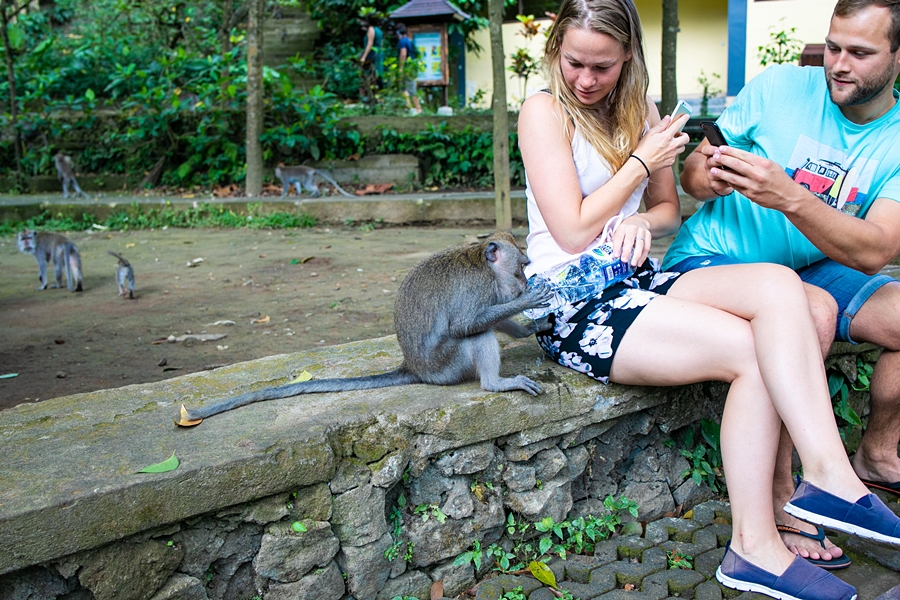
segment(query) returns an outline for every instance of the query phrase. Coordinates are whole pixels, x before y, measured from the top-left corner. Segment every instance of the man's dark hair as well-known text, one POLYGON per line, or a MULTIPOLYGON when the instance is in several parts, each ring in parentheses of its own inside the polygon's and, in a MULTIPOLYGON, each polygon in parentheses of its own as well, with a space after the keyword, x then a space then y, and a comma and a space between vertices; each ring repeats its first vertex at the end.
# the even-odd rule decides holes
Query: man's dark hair
POLYGON ((407 33, 407 26, 403 23, 398 23, 396 27, 396 32, 400 35, 406 35, 407 33))
POLYGON ((890 51, 894 54, 900 47, 900 0, 838 0, 834 10, 834 16, 842 17, 846 17, 851 15, 870 6, 875 6, 887 8, 890 12, 891 16, 891 23, 888 32, 888 38, 891 44, 890 51))

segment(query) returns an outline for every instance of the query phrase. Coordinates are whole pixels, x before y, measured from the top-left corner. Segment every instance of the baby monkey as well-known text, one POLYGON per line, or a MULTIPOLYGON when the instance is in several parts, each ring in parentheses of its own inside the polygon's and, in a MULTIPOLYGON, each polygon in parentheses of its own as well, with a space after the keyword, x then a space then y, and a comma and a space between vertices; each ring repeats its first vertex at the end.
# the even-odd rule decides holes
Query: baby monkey
POLYGON ((61 152, 54 155, 54 161, 58 175, 58 179, 62 182, 64 194, 64 198, 68 198, 69 194, 69 187, 70 183, 74 187, 75 193, 84 196, 88 196, 80 187, 76 181, 71 157, 63 154, 61 152))
POLYGON ((323 172, 317 169, 303 165, 296 166, 280 166, 276 167, 275 172, 276 177, 281 180, 283 187, 282 198, 285 197, 292 184, 295 185, 298 195, 302 194, 301 187, 309 192, 313 197, 317 197, 321 194, 314 177, 318 175, 330 183, 343 195, 349 197, 354 197, 349 193, 338 185, 333 179, 323 172))
POLYGON ((127 260, 119 254, 111 251, 106 252, 118 259, 118 264, 116 272, 116 279, 118 290, 118 295, 123 298, 134 299, 134 289, 135 281, 133 268, 127 260))
POLYGON ((24 230, 17 234, 18 249, 24 253, 33 254, 38 264, 39 270, 39 277, 42 285, 36 289, 43 290, 47 288, 47 271, 48 263, 52 261, 54 265, 54 272, 56 284, 50 287, 57 288, 62 287, 62 274, 65 269, 68 289, 72 291, 83 291, 81 264, 79 252, 73 241, 65 235, 49 232, 39 232, 31 230, 24 230))
POLYGON ((533 321, 525 326, 510 318, 527 309, 547 306, 553 292, 547 287, 529 288, 522 268, 530 262, 517 246, 512 234, 500 231, 482 242, 456 246, 434 254, 410 270, 399 287, 395 307, 395 329, 403 357, 401 365, 393 371, 369 376, 315 380, 290 384, 248 393, 188 412, 182 405, 179 426, 197 425, 201 419, 258 401, 282 398, 300 394, 368 389, 419 383, 450 385, 478 379, 483 389, 489 391, 523 390, 534 396, 542 391, 539 385, 524 375, 506 378, 499 376, 501 353, 494 331, 499 331, 516 338, 524 338, 547 327, 546 321, 533 321))

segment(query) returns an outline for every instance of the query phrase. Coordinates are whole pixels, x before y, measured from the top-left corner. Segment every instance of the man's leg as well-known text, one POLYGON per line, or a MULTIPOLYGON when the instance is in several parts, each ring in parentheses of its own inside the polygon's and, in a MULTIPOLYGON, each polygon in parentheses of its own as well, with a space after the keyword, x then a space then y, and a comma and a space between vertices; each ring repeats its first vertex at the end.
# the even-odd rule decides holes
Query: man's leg
POLYGON ((900 482, 900 459, 897 454, 900 437, 900 282, 891 282, 879 288, 862 305, 850 321, 850 337, 857 342, 871 342, 882 346, 884 350, 876 364, 870 386, 870 412, 866 428, 859 447, 851 462, 860 478, 868 481, 891 484, 900 482))

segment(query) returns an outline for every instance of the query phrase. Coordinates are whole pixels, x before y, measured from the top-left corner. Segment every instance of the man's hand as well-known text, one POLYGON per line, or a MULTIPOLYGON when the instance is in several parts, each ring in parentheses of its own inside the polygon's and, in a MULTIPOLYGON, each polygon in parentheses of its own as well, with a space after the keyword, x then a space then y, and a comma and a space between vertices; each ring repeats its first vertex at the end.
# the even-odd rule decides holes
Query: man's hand
POLYGON ((710 185, 717 194, 727 193, 727 190, 734 189, 758 205, 784 212, 790 212, 796 208, 797 204, 809 200, 810 193, 805 190, 791 179, 780 165, 770 160, 730 146, 708 146, 702 149, 707 158, 709 170, 710 185))

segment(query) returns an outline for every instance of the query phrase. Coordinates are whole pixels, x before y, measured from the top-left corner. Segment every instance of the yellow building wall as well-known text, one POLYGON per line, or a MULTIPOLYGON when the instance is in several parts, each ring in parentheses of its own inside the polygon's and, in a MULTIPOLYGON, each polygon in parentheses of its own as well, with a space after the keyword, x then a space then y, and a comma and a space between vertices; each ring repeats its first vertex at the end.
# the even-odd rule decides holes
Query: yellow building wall
MULTIPOLYGON (((703 70, 708 78, 715 73, 721 78, 713 81, 713 86, 724 93, 727 68, 727 0, 692 0, 679 3, 679 15, 680 29, 678 37, 676 74, 679 96, 688 99, 701 97, 703 91, 697 80, 703 70)), ((655 100, 661 96, 661 0, 637 0, 636 5, 642 20, 644 32, 645 57, 650 77, 649 93, 655 100)), ((479 91, 483 92, 478 107, 490 107, 492 93, 492 82, 490 40, 489 30, 475 32, 474 39, 483 49, 480 54, 466 52, 466 98, 469 103, 479 91)), ((512 64, 510 57, 519 48, 526 47, 534 57, 541 57, 546 39, 545 34, 552 22, 545 18, 536 20, 540 23, 540 32, 529 41, 521 35, 522 27, 519 22, 503 24, 504 53, 507 67, 512 64)), ((547 86, 542 76, 529 77, 526 83, 507 70, 507 100, 511 109, 517 109, 525 98, 547 86)))
POLYGON ((791 27, 797 29, 791 36, 800 40, 804 45, 812 43, 819 44, 823 43, 827 34, 835 0, 774 0, 765 2, 753 1, 748 2, 747 25, 746 82, 765 69, 759 63, 759 46, 769 46, 772 32, 789 31, 791 27))

